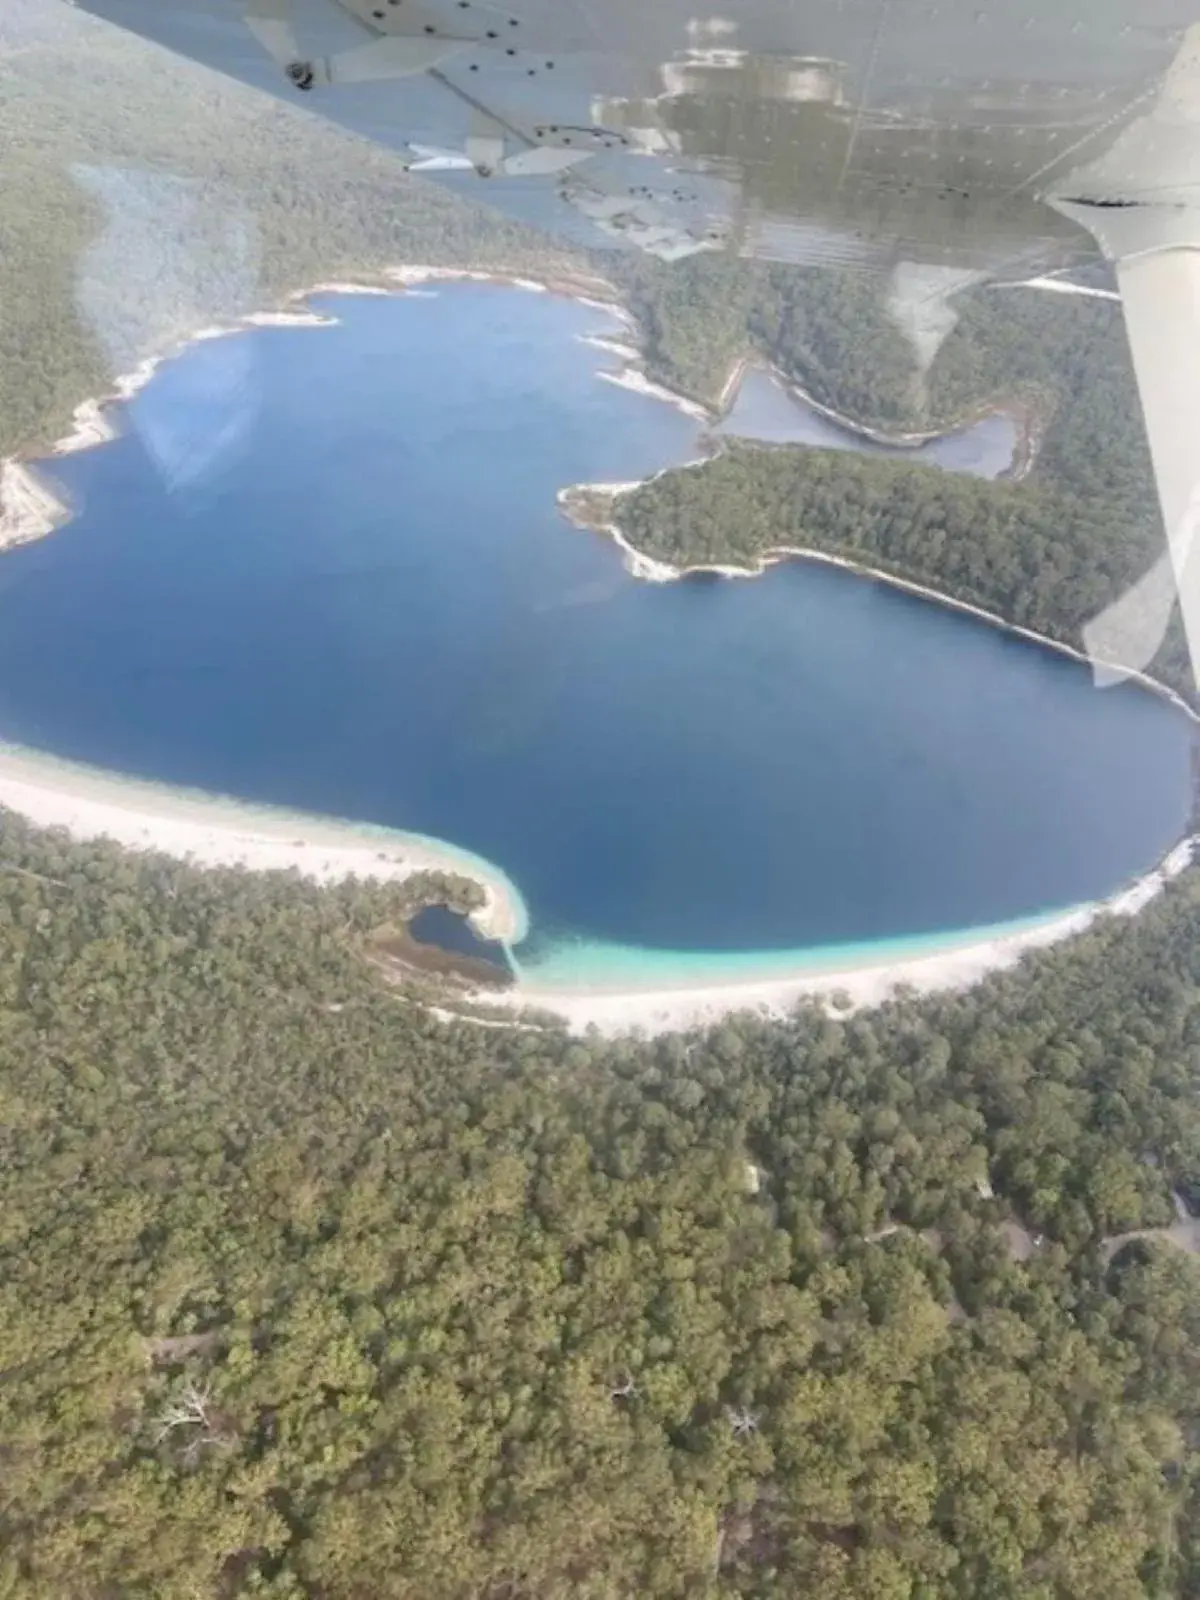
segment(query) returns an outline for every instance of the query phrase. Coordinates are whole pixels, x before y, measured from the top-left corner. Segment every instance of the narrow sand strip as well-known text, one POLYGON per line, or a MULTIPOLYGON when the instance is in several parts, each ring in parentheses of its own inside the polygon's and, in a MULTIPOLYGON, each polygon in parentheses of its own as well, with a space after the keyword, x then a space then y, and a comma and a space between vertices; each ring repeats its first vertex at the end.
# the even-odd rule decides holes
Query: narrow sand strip
POLYGON ((1119 302, 1121 297, 1117 291, 1075 283, 1046 276, 1038 276, 1031 279, 995 282, 989 286, 995 289, 1005 289, 1023 287, 1058 293, 1119 302))
POLYGON ((257 871, 294 869, 317 882, 331 883, 353 877, 399 882, 421 871, 438 871, 471 878, 484 888, 488 901, 470 918, 482 937, 510 942, 526 932, 526 911, 514 884, 498 869, 472 853, 424 836, 246 803, 219 796, 174 789, 58 759, 20 747, 0 744, 0 803, 41 827, 61 827, 75 840, 108 839, 132 851, 158 851, 202 867, 242 867, 257 871))
POLYGON ((712 412, 706 407, 650 380, 637 365, 628 365, 617 372, 602 370, 596 375, 604 381, 671 405, 696 421, 707 422, 712 421, 712 412))

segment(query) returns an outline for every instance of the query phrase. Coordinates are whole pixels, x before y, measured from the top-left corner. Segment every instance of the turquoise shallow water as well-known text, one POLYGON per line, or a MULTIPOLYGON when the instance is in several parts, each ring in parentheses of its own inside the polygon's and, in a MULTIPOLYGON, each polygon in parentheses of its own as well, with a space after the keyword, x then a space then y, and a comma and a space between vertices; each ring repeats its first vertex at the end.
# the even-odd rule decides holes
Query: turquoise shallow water
POLYGON ((518 974, 532 977, 540 987, 605 991, 739 982, 811 975, 841 974, 941 953, 952 949, 1027 932, 1063 915, 1067 907, 993 924, 898 937, 776 951, 665 951, 576 940, 558 942, 525 972, 519 960, 513 962, 518 974))
POLYGON ((515 958, 538 983, 736 975, 871 961, 913 940, 941 942, 1102 896, 1155 861, 1182 830, 1188 805, 1188 723, 1159 699, 1129 687, 1097 692, 1082 666, 948 610, 836 569, 791 562, 750 583, 701 578, 657 586, 631 580, 611 543, 569 527, 556 512, 555 492, 569 482, 632 479, 695 454, 698 426, 671 408, 596 380, 599 354, 576 337, 605 325, 595 310, 499 287, 459 286, 425 299, 321 299, 342 321, 335 329, 267 329, 197 347, 164 368, 130 406, 125 438, 54 464, 81 511, 71 526, 0 561, 0 737, 152 780, 443 839, 496 865, 519 889, 529 921, 515 958))

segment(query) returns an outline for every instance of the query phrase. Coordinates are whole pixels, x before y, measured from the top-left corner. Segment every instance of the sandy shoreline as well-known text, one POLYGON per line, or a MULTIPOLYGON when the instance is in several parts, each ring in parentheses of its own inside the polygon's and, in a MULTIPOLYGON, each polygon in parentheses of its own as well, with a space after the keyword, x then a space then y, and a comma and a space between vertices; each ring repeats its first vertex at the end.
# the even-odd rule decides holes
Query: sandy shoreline
POLYGON ((75 841, 107 839, 129 850, 160 852, 200 867, 243 867, 254 871, 295 870, 317 882, 330 883, 354 877, 398 882, 426 870, 473 878, 483 888, 488 900, 470 919, 483 937, 508 942, 524 936, 528 918, 516 886, 496 867, 469 852, 424 836, 177 789, 62 760, 16 746, 0 744, 0 803, 40 827, 64 829, 75 841))
POLYGON ((0 552, 48 536, 71 517, 71 508, 64 498, 42 477, 18 460, 8 459, 0 463, 0 552))
POLYGON ((673 406, 684 414, 698 421, 708 423, 713 419, 709 408, 649 379, 636 361, 627 361, 624 367, 617 371, 601 370, 596 375, 603 381, 673 406))
MULTIPOLYGON (((359 878, 398 882, 425 870, 468 876, 483 886, 488 900, 471 920, 482 937, 517 943, 527 930, 527 913, 516 886, 493 864, 435 839, 162 786, 0 744, 0 804, 43 828, 62 828, 75 840, 107 839, 131 851, 161 852, 199 867, 239 867, 254 871, 295 870, 320 884, 359 878)), ((815 968, 758 979, 697 978, 689 981, 567 987, 542 986, 529 977, 502 994, 490 990, 476 999, 514 1012, 513 1025, 525 1025, 520 1013, 531 1008, 557 1015, 573 1033, 594 1028, 607 1035, 677 1031, 707 1025, 741 1010, 782 1017, 807 997, 831 1000, 839 1011, 881 1005, 902 985, 923 993, 962 988, 1013 965, 1023 954, 1083 932, 1101 915, 1135 915, 1190 864, 1198 840, 1190 837, 1174 847, 1157 868, 1103 901, 1070 909, 1030 926, 980 937, 969 929, 940 948, 815 968)))
POLYGON ((973 939, 969 930, 944 948, 836 969, 802 971, 790 976, 727 982, 665 984, 644 990, 624 984, 618 992, 600 986, 558 989, 526 981, 490 1002, 514 1009, 529 1006, 558 1015, 573 1034, 593 1029, 608 1037, 639 1033, 650 1036, 712 1025, 737 1012, 753 1012, 764 1018, 783 1018, 805 999, 832 1001, 840 1014, 884 1004, 901 986, 923 994, 967 988, 993 973, 1012 967, 1029 951, 1044 948, 1086 931, 1102 916, 1134 916, 1190 865, 1198 838, 1187 838, 1176 845, 1156 868, 1107 899, 1048 916, 1044 922, 1006 934, 973 939))

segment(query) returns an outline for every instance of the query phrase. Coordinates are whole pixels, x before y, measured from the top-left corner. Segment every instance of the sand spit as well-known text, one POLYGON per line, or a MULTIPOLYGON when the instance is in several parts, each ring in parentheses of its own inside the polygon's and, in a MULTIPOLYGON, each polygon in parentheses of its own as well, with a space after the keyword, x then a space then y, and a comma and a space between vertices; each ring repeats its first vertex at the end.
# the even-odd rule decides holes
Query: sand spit
POLYGON ((257 871, 294 869, 317 882, 331 883, 353 877, 397 882, 423 871, 441 871, 471 878, 483 887, 488 901, 470 918, 482 937, 508 942, 524 935, 527 914, 518 892, 502 872, 476 856, 432 838, 246 803, 218 796, 178 790, 63 761, 18 746, 0 745, 0 803, 41 827, 64 829, 76 841, 108 839, 130 850, 162 852, 200 867, 240 867, 257 871))

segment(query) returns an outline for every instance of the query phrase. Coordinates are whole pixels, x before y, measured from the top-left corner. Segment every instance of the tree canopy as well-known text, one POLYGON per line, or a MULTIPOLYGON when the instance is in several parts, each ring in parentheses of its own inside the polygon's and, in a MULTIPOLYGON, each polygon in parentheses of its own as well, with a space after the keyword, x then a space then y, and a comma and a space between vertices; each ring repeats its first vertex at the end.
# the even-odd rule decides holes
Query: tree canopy
POLYGON ((1200 1275, 1191 1257, 1150 1237, 1106 1257, 1105 1236, 1172 1221, 1171 1192, 1200 1180, 1200 1118, 1193 1083, 1200 1038, 1200 874, 1189 873, 1135 922, 1113 921, 961 996, 908 1000, 840 1021, 814 1005, 783 1024, 738 1016, 712 1031, 637 1043, 436 1021, 365 959, 373 930, 401 911, 396 887, 317 888, 293 876, 211 872, 37 832, 5 814, 0 839, 0 1429, 5 1470, 0 1592, 17 1596, 279 1595, 405 1597, 616 1595, 1131 1597, 1200 1594, 1193 1548, 1200 1275))

